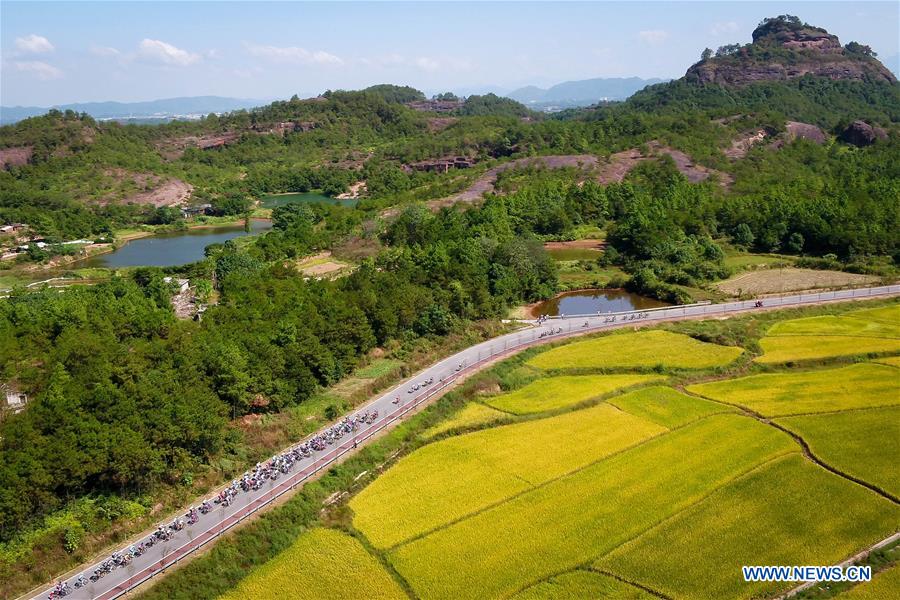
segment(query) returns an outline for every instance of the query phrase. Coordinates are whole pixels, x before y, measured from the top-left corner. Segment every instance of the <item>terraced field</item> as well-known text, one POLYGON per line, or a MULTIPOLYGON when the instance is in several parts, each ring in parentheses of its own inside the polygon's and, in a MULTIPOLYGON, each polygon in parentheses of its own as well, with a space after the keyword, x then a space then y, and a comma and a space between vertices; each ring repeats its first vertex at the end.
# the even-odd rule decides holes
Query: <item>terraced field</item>
POLYGON ((896 565, 883 572, 875 575, 871 582, 863 583, 838 596, 839 600, 896 600, 900 586, 900 565, 896 565))
POLYGON ((894 367, 871 363, 863 363, 841 368, 796 372, 764 374, 694 385, 686 388, 692 393, 714 400, 741 405, 769 417, 876 407, 900 404, 900 381, 894 367))
POLYGON ((614 334, 567 344, 542 353, 530 360, 528 364, 543 369, 582 369, 664 367, 690 369, 701 369, 728 365, 744 352, 741 348, 723 346, 702 342, 685 335, 659 330, 634 332, 614 334))
POLYGON ((837 564, 863 544, 875 543, 900 522, 900 507, 864 488, 819 468, 798 454, 792 454, 774 461, 731 483, 693 507, 599 560, 597 566, 630 580, 637 580, 671 597, 695 599, 722 598, 746 598, 791 588, 797 584, 746 583, 741 574, 741 565, 780 565, 837 564))
POLYGON ((499 410, 518 415, 544 412, 576 405, 590 399, 602 396, 628 387, 663 380, 661 376, 627 374, 615 375, 559 376, 536 381, 510 393, 499 395, 485 400, 488 404, 499 410))
MULTIPOLYGON (((611 335, 565 344, 512 364, 498 366, 494 374, 501 382, 531 382, 507 393, 483 397, 474 384, 464 406, 448 418, 405 439, 415 440, 411 450, 351 497, 346 508, 331 508, 338 522, 365 543, 335 530, 320 544, 321 529, 303 535, 297 545, 249 577, 229 597, 269 597, 285 585, 306 586, 326 599, 347 592, 346 581, 361 582, 368 597, 392 597, 399 592, 421 599, 512 598, 519 600, 605 598, 644 600, 655 597, 726 600, 774 597, 795 584, 745 584, 739 567, 746 564, 835 564, 900 529, 900 371, 900 355, 842 366, 810 362, 800 369, 737 360, 747 349, 705 343, 679 333, 651 330, 611 335), (804 447, 779 426, 801 437, 817 460, 838 471, 833 473, 804 454, 804 447), (332 560, 338 546, 347 547, 345 563, 332 560), (665 376, 646 371, 659 366, 669 370, 665 376), (320 571, 321 581, 305 582, 320 571)), ((824 330, 834 339, 893 341, 900 304, 874 309, 833 310, 817 316, 765 323, 767 340, 790 339, 798 355, 809 356, 822 349, 824 330)), ((897 598, 899 566, 840 597, 897 598)))
POLYGON ((302 534, 290 548, 243 580, 233 591, 223 596, 220 600, 243 600, 249 598, 256 600, 274 600, 289 598, 308 600, 399 599, 408 598, 403 590, 375 558, 354 537, 329 529, 317 528, 302 534), (349 582, 365 582, 365 586, 349 582))
POLYGON ((881 308, 853 311, 841 316, 823 316, 790 320, 776 323, 760 343, 764 353, 754 360, 761 363, 776 363, 891 352, 900 352, 900 306, 895 305, 881 308))

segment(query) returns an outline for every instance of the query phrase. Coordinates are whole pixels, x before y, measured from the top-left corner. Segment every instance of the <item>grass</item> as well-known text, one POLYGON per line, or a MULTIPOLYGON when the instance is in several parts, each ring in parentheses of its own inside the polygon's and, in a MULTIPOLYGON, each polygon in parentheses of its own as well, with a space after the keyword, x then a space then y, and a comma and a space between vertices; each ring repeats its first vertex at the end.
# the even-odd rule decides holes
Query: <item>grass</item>
POLYGON ((470 428, 493 423, 508 417, 506 414, 478 402, 471 402, 450 418, 433 427, 426 430, 422 435, 427 439, 432 438, 451 430, 466 428, 470 428))
POLYGON ((602 250, 589 248, 551 248, 546 251, 554 261, 579 261, 583 260, 590 261, 595 261, 603 254, 602 250))
POLYGON ((513 600, 581 600, 585 598, 598 599, 608 598, 618 600, 655 600, 656 597, 641 589, 619 581, 612 577, 596 572, 584 570, 575 570, 551 578, 528 588, 513 596, 513 600))
POLYGON ((662 427, 623 412, 609 405, 602 405, 549 418, 493 428, 432 443, 403 458, 350 501, 349 506, 355 513, 354 524, 376 547, 386 548, 446 524, 582 467, 665 431, 662 427))
POLYGON ((723 261, 725 266, 731 269, 740 270, 745 270, 753 268, 791 264, 797 259, 791 256, 775 254, 761 254, 753 253, 735 252, 727 255, 723 261))
POLYGON ((768 332, 768 336, 795 335, 809 335, 818 336, 822 335, 835 336, 840 335, 885 338, 900 338, 900 317, 895 321, 880 320, 863 318, 851 313, 845 316, 835 316, 829 315, 789 320, 776 323, 768 332))
POLYGON ((796 446, 788 436, 749 418, 731 415, 714 416, 649 441, 485 511, 397 548, 387 556, 420 598, 463 598, 477 590, 480 597, 507 596, 563 571, 570 570, 609 551, 670 516, 687 507, 734 478, 771 458, 794 450, 796 446))
POLYGON ((900 586, 900 565, 894 565, 894 566, 873 576, 872 581, 859 584, 839 596, 841 600, 896 600, 900 586))
POLYGON ((286 598, 316 600, 340 600, 357 598, 363 600, 371 598, 388 599, 407 599, 406 594, 379 562, 353 537, 331 529, 317 528, 300 535, 292 546, 257 569, 228 593, 221 596, 221 600, 242 600, 246 598, 261 600, 286 598))
POLYGON ((763 364, 782 363, 795 361, 812 360, 835 357, 865 355, 900 351, 900 339, 842 336, 822 336, 803 335, 799 336, 775 336, 763 338, 759 343, 765 354, 753 360, 763 364))
POLYGON ((388 375, 395 371, 404 364, 403 361, 396 359, 377 359, 370 364, 353 372, 354 377, 366 379, 374 379, 388 375))
POLYGON ((564 345, 540 354, 530 360, 529 364, 543 369, 608 368, 614 367, 629 368, 664 366, 672 368, 699 369, 723 366, 732 362, 743 352, 742 348, 721 346, 700 341, 685 335, 659 330, 652 330, 604 336, 564 345))
POLYGON ((588 400, 632 386, 661 380, 662 376, 625 374, 623 375, 595 375, 563 376, 540 379, 512 392, 488 398, 486 402, 494 408, 517 415, 537 413, 573 406, 588 400))
POLYGON ((862 363, 836 369, 765 374, 689 386, 687 391, 715 400, 742 405, 767 416, 782 416, 873 407, 900 404, 900 379, 893 367, 871 363, 862 363))
POLYGON ((803 437, 817 457, 840 470, 900 497, 900 447, 900 407, 853 411, 829 414, 793 417, 779 420, 782 425, 803 437))
POLYGON ((824 470, 796 454, 791 454, 733 482, 700 503, 599 560, 597 566, 630 580, 637 580, 670 597, 690 599, 730 599, 767 597, 795 586, 794 582, 774 583, 750 583, 743 581, 741 565, 780 565, 835 564, 894 531, 900 515, 900 507, 862 487, 824 470))
POLYGON ((672 388, 663 386, 652 386, 609 399, 607 402, 626 412, 653 422, 664 427, 671 428, 681 426, 698 419, 712 414, 736 410, 722 404, 684 394, 672 388))

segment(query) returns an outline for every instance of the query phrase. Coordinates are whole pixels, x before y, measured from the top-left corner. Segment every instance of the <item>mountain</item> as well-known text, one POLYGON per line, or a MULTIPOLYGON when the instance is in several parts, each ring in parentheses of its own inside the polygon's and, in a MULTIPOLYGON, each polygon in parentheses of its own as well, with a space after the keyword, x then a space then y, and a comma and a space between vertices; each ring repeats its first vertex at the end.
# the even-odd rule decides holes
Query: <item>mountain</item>
POLYGON ((563 82, 546 89, 535 86, 522 87, 504 95, 527 105, 555 105, 562 107, 587 106, 605 100, 624 100, 645 86, 663 82, 662 78, 644 79, 636 77, 629 78, 598 78, 563 82))
POLYGON ((785 81, 809 75, 835 80, 868 81, 896 83, 898 79, 874 55, 870 48, 856 42, 841 46, 839 39, 825 30, 802 22, 795 16, 783 15, 765 19, 752 33, 752 43, 742 46, 735 44, 721 47, 714 56, 707 50, 702 60, 690 67, 685 76, 686 81, 702 84, 721 84, 729 86, 741 86, 760 81, 785 81))
POLYGON ((0 123, 7 124, 16 122, 26 118, 43 114, 52 108, 64 111, 68 110, 87 113, 96 119, 123 119, 136 120, 140 119, 171 120, 175 118, 190 118, 213 113, 219 113, 259 106, 266 103, 266 100, 242 99, 214 96, 200 96, 196 97, 184 97, 127 103, 110 101, 104 102, 75 103, 48 107, 24 107, 20 106, 8 107, 0 107, 0 123))

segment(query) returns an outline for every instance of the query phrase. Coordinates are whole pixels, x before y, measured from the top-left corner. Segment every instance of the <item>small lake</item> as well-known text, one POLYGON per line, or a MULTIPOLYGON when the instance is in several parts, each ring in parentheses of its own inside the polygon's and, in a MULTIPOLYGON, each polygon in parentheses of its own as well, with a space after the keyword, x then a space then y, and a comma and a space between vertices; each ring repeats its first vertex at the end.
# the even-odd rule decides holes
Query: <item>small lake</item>
POLYGON ((534 316, 545 314, 552 316, 590 314, 639 310, 668 306, 668 304, 655 299, 649 298, 620 289, 599 289, 597 290, 588 290, 565 292, 539 304, 531 311, 534 316))
POLYGON ((263 208, 273 208, 290 204, 305 203, 316 203, 321 202, 331 204, 347 206, 355 206, 357 199, 338 199, 316 192, 306 192, 304 193, 296 193, 276 194, 264 196, 260 199, 260 206, 263 208))
POLYGON ((67 268, 100 267, 114 268, 136 266, 155 266, 162 267, 183 265, 205 259, 204 251, 207 246, 243 236, 257 234, 271 229, 272 225, 271 221, 254 219, 251 223, 250 232, 246 232, 243 225, 237 226, 218 226, 193 229, 177 232, 159 234, 130 241, 114 252, 99 255, 67 265, 67 268))

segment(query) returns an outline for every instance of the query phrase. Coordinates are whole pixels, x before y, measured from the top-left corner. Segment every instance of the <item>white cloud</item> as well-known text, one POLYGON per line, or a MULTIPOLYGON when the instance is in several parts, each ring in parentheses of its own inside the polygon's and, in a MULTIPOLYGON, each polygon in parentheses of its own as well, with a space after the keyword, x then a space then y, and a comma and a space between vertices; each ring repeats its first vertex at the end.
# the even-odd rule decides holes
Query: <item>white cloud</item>
POLYGON ((43 53, 48 53, 53 51, 54 47, 50 41, 45 37, 34 34, 31 34, 25 37, 16 38, 15 45, 18 50, 24 53, 30 53, 34 54, 43 53))
POLYGON ((669 36, 668 32, 664 30, 643 30, 638 33, 639 40, 650 45, 657 45, 661 44, 667 40, 669 36))
POLYGON ((189 66, 203 59, 199 54, 197 54, 181 49, 160 40, 144 39, 139 46, 139 55, 143 58, 150 61, 173 66, 189 66))
POLYGON ((715 36, 718 36, 735 33, 739 30, 739 25, 733 21, 729 21, 727 22, 717 22, 712 25, 710 29, 710 33, 715 36))
POLYGON ((425 57, 420 57, 414 60, 414 65, 422 70, 431 72, 436 71, 441 68, 441 64, 436 60, 431 58, 425 57))
POLYGON ((121 52, 115 48, 111 47, 100 46, 92 45, 90 48, 90 53, 96 56, 103 57, 117 57, 121 55, 121 52))
POLYGON ((286 47, 280 47, 268 45, 256 45, 245 43, 246 48, 250 55, 275 62, 314 65, 341 65, 344 61, 339 57, 324 51, 310 51, 304 48, 294 46, 286 47))
POLYGON ((32 74, 38 79, 43 81, 47 81, 61 78, 63 74, 61 70, 51 65, 41 61, 16 61, 12 64, 17 71, 32 74))

